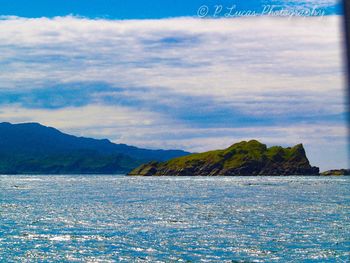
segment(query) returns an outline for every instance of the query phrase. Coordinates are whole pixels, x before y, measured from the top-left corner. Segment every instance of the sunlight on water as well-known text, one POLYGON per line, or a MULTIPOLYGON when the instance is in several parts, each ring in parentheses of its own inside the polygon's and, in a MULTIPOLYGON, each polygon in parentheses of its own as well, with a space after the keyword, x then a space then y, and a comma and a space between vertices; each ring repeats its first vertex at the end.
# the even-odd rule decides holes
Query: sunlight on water
POLYGON ((0 262, 185 262, 350 262, 350 178, 293 177, 175 178, 147 178, 116 176, 0 176, 0 262))

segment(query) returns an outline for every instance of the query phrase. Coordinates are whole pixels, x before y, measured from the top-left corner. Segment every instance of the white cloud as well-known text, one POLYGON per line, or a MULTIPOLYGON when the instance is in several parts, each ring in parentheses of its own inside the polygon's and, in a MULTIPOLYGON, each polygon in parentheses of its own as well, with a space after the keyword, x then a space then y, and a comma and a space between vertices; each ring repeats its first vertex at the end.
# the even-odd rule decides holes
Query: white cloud
POLYGON ((278 89, 287 91, 292 90, 330 91, 329 84, 337 84, 332 89, 339 89, 341 84, 341 40, 339 18, 335 17, 299 19, 267 18, 248 18, 205 20, 184 18, 157 20, 114 21, 81 19, 72 17, 31 19, 18 18, 7 20, 0 20, 0 57, 2 61, 0 78, 3 88, 17 88, 19 83, 28 87, 46 85, 48 81, 63 82, 92 81, 104 81, 115 85, 131 87, 135 86, 170 89, 185 93, 216 95, 219 98, 230 96, 230 98, 245 91, 253 93, 278 89), (179 38, 179 44, 161 42, 166 38, 179 38))
MULTIPOLYGON (((265 17, 225 19, 204 19, 184 18, 153 20, 93 20, 71 17, 29 19, 16 17, 0 19, 0 91, 41 89, 67 83, 102 82, 114 87, 123 87, 123 92, 114 94, 109 90, 111 96, 126 96, 144 100, 142 106, 137 104, 125 106, 97 104, 51 110, 43 109, 26 109, 26 100, 16 105, 1 106, 0 119, 12 121, 37 121, 60 128, 70 132, 94 136, 103 136, 130 144, 167 148, 183 148, 195 151, 221 147, 237 140, 248 138, 260 138, 268 142, 285 143, 310 142, 311 149, 316 149, 317 143, 328 144, 329 140, 337 138, 339 150, 345 142, 345 123, 335 123, 325 117, 344 113, 344 78, 341 25, 339 16, 290 19, 265 17), (195 119, 192 125, 186 124, 169 112, 152 108, 156 98, 158 104, 184 107, 190 112, 191 106, 180 102, 181 97, 193 100, 211 99, 212 105, 206 105, 207 109, 203 109, 204 118, 209 107, 216 108, 225 107, 234 109, 238 113, 262 118, 267 117, 293 116, 291 123, 271 124, 259 129, 246 124, 240 130, 227 123, 227 131, 220 128, 197 127, 195 119), (297 122, 305 115, 315 120, 311 123, 297 122)), ((94 95, 97 99, 102 93, 94 95)))
POLYGON ((14 122, 38 122, 49 126, 56 127, 68 131, 79 131, 83 132, 89 129, 94 128, 96 132, 101 134, 100 129, 116 128, 127 130, 135 130, 142 128, 153 127, 161 123, 165 124, 166 122, 162 121, 162 115, 151 112, 139 111, 130 108, 118 106, 94 105, 90 105, 82 107, 70 107, 58 109, 32 109, 24 108, 18 105, 3 105, 0 110, 0 119, 7 120, 11 120, 14 122))

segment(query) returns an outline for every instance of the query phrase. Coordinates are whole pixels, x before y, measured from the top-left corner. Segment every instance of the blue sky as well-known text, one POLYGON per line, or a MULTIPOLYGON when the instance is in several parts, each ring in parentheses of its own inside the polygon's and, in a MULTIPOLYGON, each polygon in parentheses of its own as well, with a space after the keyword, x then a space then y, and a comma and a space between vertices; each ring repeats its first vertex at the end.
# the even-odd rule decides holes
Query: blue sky
POLYGON ((302 142, 305 146, 312 164, 320 166, 322 170, 348 166, 344 79, 341 21, 339 2, 326 0, 307 1, 190 1, 175 1, 171 4, 159 1, 32 1, 28 4, 23 1, 0 1, 0 121, 21 122, 35 121, 78 135, 109 139, 113 141, 150 148, 174 148, 196 151, 224 148, 240 140, 258 139, 267 144, 289 146, 302 142), (217 19, 212 18, 216 5, 231 6, 237 3, 237 10, 261 11, 265 5, 277 5, 279 9, 289 12, 312 9, 323 10, 325 17, 282 17, 278 15, 226 18, 221 13, 217 19), (203 20, 197 16, 198 7, 208 5, 208 16, 203 20))
POLYGON ((297 0, 291 1, 275 0, 277 1, 257 0, 198 0, 174 0, 170 1, 158 0, 130 1, 130 0, 34 0, 29 1, 25 0, 0 0, 0 13, 4 15, 12 15, 24 17, 48 17, 72 15, 78 15, 93 18, 100 17, 112 19, 145 19, 155 18, 153 19, 163 18, 185 16, 195 16, 199 7, 206 5, 211 8, 217 5, 222 5, 226 8, 236 4, 238 10, 254 10, 258 12, 262 11, 264 5, 279 5, 282 7, 289 6, 314 5, 321 6, 327 14, 341 13, 339 1, 330 0, 320 1, 316 0, 310 1, 301 1, 297 0))

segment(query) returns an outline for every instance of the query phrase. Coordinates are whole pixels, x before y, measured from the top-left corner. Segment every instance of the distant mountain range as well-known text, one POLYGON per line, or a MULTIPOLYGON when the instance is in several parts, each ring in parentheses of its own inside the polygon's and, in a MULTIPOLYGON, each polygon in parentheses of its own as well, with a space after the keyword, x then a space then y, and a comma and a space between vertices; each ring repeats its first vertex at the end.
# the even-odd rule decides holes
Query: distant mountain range
POLYGON ((36 123, 13 124, 4 122, 0 124, 0 174, 102 174, 106 173, 111 174, 126 173, 143 163, 151 161, 166 161, 173 158, 184 156, 190 153, 178 150, 153 150, 143 149, 123 144, 115 144, 106 139, 100 140, 90 138, 78 137, 60 132, 59 130, 36 123))

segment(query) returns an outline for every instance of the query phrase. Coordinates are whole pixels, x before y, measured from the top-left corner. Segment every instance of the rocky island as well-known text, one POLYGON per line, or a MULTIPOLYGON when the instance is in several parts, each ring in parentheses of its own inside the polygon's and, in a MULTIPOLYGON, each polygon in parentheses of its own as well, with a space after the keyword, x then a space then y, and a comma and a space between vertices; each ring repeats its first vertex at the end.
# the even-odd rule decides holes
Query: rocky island
POLYGON ((324 172, 321 173, 321 175, 328 176, 350 176, 350 169, 339 169, 335 170, 331 170, 324 172))
POLYGON ((194 154, 169 160, 165 162, 152 162, 140 166, 129 173, 129 175, 138 176, 256 176, 271 175, 275 176, 290 175, 319 175, 319 168, 311 166, 305 152, 303 145, 299 144, 293 147, 284 148, 279 146, 269 147, 255 140, 247 141, 243 141, 235 144, 226 149, 194 154))

